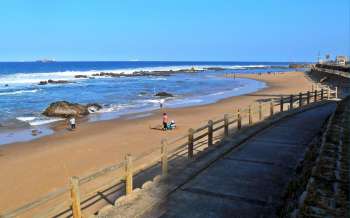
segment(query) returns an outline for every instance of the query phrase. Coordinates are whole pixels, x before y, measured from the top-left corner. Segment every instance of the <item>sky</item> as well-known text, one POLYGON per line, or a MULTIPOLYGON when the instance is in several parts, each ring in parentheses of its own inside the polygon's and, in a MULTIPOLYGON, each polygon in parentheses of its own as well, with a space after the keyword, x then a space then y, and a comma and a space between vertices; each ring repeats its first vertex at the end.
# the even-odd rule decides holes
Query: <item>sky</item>
POLYGON ((131 60, 154 61, 306 61, 315 61, 319 52, 323 55, 330 53, 332 58, 336 55, 350 55, 350 0, 186 0, 43 0, 0 0, 0 61, 29 61, 47 58, 59 61, 124 61, 131 60))

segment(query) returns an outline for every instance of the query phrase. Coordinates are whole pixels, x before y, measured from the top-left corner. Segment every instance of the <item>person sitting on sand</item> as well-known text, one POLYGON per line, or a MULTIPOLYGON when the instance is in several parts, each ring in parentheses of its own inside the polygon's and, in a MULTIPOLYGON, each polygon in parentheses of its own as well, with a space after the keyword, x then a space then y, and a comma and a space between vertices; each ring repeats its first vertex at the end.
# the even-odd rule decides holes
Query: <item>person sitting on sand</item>
POLYGON ((74 116, 71 116, 69 119, 69 121, 70 129, 73 130, 76 128, 76 120, 74 116))
POLYGON ((167 130, 168 128, 168 123, 167 125, 168 121, 168 118, 167 113, 163 113, 163 130, 167 130))
POLYGON ((172 130, 176 128, 176 124, 174 120, 172 120, 168 126, 168 129, 172 130))

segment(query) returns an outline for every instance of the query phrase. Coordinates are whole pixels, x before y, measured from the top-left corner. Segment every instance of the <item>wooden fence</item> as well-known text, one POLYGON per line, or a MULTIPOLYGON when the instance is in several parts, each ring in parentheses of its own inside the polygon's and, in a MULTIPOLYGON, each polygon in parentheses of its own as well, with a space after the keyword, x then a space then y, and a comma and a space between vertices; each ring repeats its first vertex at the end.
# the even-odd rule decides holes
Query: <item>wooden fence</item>
POLYGON ((27 214, 37 217, 67 217, 82 218, 82 210, 92 206, 97 200, 97 198, 102 198, 107 201, 109 200, 101 195, 107 196, 112 195, 118 191, 123 190, 124 194, 129 195, 133 190, 134 184, 134 179, 142 172, 156 165, 159 165, 157 172, 165 176, 168 174, 168 165, 170 160, 179 156, 185 157, 191 159, 204 148, 214 146, 215 142, 219 141, 223 138, 228 136, 233 131, 239 131, 243 126, 243 120, 248 126, 259 120, 260 121, 277 113, 310 104, 315 102, 337 98, 337 93, 329 88, 320 90, 308 91, 297 95, 283 96, 251 105, 247 108, 243 109, 239 109, 230 114, 225 114, 222 118, 215 120, 209 120, 207 124, 196 129, 189 129, 187 134, 172 140, 162 140, 161 145, 151 150, 134 157, 129 154, 126 156, 124 161, 93 172, 88 175, 79 177, 71 177, 68 186, 61 188, 38 199, 15 209, 1 214, 0 217, 14 217, 27 214), (97 182, 97 180, 104 176, 108 176, 103 181, 97 182))

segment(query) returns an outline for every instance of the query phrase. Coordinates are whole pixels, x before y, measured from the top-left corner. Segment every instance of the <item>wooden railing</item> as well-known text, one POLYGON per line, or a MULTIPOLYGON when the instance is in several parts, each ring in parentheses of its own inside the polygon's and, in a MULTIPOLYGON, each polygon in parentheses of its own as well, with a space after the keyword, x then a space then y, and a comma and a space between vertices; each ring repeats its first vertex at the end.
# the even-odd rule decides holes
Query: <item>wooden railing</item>
POLYGON ((168 163, 178 157, 185 157, 190 160, 206 148, 214 146, 215 143, 228 136, 232 132, 241 130, 245 121, 246 126, 252 125, 255 121, 260 121, 277 113, 310 104, 315 102, 337 98, 337 93, 329 88, 320 90, 308 91, 297 95, 283 96, 279 98, 270 99, 266 102, 258 103, 251 105, 247 108, 243 109, 238 109, 234 112, 230 114, 225 114, 222 118, 215 120, 209 120, 207 124, 195 129, 189 129, 187 134, 171 140, 167 140, 163 139, 160 146, 134 157, 129 154, 125 156, 125 161, 104 168, 91 173, 89 175, 78 177, 71 177, 69 181, 69 186, 61 188, 38 199, 13 210, 1 214, 0 217, 15 217, 21 215, 40 217, 49 217, 72 216, 75 218, 82 218, 82 210, 89 208, 102 198, 107 201, 111 201, 105 196, 115 196, 116 193, 123 193, 129 195, 133 190, 134 179, 142 172, 158 165, 159 167, 155 170, 165 176, 168 174, 168 163))

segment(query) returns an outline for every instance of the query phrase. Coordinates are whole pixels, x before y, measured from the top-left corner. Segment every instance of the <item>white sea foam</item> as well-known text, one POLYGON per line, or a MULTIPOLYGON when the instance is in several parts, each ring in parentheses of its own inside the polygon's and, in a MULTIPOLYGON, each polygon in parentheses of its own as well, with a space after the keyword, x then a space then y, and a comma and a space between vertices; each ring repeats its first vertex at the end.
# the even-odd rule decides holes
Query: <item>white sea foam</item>
POLYGON ((16 119, 24 122, 32 121, 36 119, 36 117, 16 117, 16 119))
POLYGON ((101 113, 116 112, 130 108, 134 105, 131 104, 112 104, 108 106, 105 106, 101 109, 95 112, 97 113, 101 113))
POLYGON ((38 89, 34 89, 32 90, 19 90, 11 92, 2 92, 1 91, 0 96, 11 95, 19 95, 25 93, 36 93, 36 92, 40 90, 38 89))
POLYGON ((41 117, 37 117, 29 116, 27 117, 16 117, 17 120, 30 124, 31 126, 35 126, 47 124, 59 121, 64 120, 63 118, 55 118, 41 117))
MULTIPOLYGON (((85 80, 88 78, 75 78, 76 75, 83 75, 89 77, 93 77, 93 74, 104 72, 109 72, 119 74, 131 74, 136 71, 168 71, 172 70, 174 71, 194 68, 196 70, 202 70, 206 68, 213 67, 221 67, 227 69, 239 69, 256 68, 260 68, 267 67, 267 65, 231 65, 233 66, 227 65, 184 65, 180 66, 173 66, 151 67, 129 68, 110 70, 101 70, 79 71, 67 71, 59 72, 37 73, 19 73, 2 76, 0 76, 0 85, 11 84, 36 84, 42 81, 46 81, 50 79, 55 80, 63 80, 74 81, 81 80, 85 80)), ((166 78, 158 78, 160 81, 166 78)), ((100 78, 99 76, 94 78, 100 78)))
POLYGON ((51 123, 64 120, 63 118, 51 118, 49 119, 38 119, 30 122, 28 123, 32 126, 37 126, 51 123))

